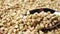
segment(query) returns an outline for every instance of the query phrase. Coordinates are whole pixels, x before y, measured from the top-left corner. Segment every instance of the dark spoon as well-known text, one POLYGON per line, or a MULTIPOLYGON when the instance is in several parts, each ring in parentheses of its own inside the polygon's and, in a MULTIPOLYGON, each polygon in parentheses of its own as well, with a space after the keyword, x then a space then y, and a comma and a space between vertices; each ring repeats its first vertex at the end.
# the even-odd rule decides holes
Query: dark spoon
MULTIPOLYGON (((31 13, 29 14, 34 14, 35 12, 40 13, 42 11, 46 12, 50 11, 52 15, 53 14, 56 14, 60 16, 60 12, 49 8, 41 8, 39 9, 35 9, 28 11, 31 13)), ((59 20, 59 23, 58 23, 55 25, 51 27, 47 28, 42 28, 42 31, 52 30, 56 28, 54 27, 60 26, 60 22, 59 20)), ((25 17, 26 16, 27 16, 26 12, 23 16, 23 20, 25 17)))
MULTIPOLYGON (((52 15, 53 14, 56 14, 60 16, 60 12, 49 8, 42 8, 38 9, 30 10, 30 14, 34 14, 35 12, 40 13, 42 11, 46 12, 50 11, 52 15)), ((60 22, 59 20, 59 23, 58 23, 55 25, 49 28, 42 28, 42 31, 52 30, 56 28, 54 27, 60 26, 60 22)))
MULTIPOLYGON (((50 14, 55 14, 60 15, 60 12, 49 8, 39 8, 41 9, 36 9, 28 11, 31 13, 29 14, 34 14, 35 12, 40 13, 42 11, 46 12, 50 11, 52 13, 50 14)), ((55 27, 60 24, 60 23, 57 23, 57 24, 49 28, 46 29, 49 29, 54 28, 55 27)), ((23 15, 26 16, 28 14, 23 15)), ((24 18, 24 17, 23 16, 23 18, 24 18)))

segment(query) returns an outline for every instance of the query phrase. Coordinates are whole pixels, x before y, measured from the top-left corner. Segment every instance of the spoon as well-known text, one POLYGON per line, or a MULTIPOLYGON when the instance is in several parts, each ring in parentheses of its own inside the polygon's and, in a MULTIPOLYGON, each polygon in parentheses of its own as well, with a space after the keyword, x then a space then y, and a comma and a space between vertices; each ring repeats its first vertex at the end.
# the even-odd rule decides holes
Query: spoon
MULTIPOLYGON (((46 12, 50 11, 52 13, 50 14, 55 14, 60 16, 60 12, 49 8, 42 8, 38 9, 30 10, 30 14, 34 14, 35 12, 40 13, 42 11, 46 12)), ((59 25, 60 23, 57 23, 57 24, 49 28, 46 28, 47 29, 51 29, 59 25)), ((44 29, 45 29, 45 28, 44 28, 44 29)))

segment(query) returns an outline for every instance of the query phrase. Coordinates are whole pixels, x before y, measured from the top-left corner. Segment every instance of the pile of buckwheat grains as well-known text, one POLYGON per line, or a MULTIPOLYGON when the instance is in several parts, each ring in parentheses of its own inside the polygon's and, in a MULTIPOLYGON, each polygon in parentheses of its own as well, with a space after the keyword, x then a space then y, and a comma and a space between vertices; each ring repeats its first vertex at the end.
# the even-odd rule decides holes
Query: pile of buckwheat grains
POLYGON ((60 28, 57 27, 56 28, 55 30, 47 31, 47 33, 44 32, 41 29, 45 27, 46 28, 52 27, 54 25, 55 25, 54 22, 57 22, 58 20, 60 20, 60 16, 57 15, 50 15, 50 13, 49 12, 46 14, 44 12, 42 12, 38 14, 38 13, 34 13, 33 15, 29 14, 29 10, 36 9, 38 8, 44 7, 44 8, 51 8, 60 11, 60 0, 0 0, 0 34, 60 34, 60 28), (54 19, 55 18, 58 19, 58 20, 55 20, 53 21, 53 24, 50 23, 50 21, 49 21, 50 19, 54 19), (25 16, 24 18, 22 18, 24 13, 25 14, 27 12, 27 16, 25 16), (42 19, 44 17, 43 21, 40 21, 40 19, 42 19), (46 25, 46 23, 48 24, 49 23, 50 25, 46 25), (49 20, 46 19, 49 18, 49 20), (50 26, 48 27, 48 26, 50 26), (47 15, 47 16, 46 15, 47 15), (39 17, 38 17, 39 16, 39 17), (45 16, 46 16, 46 17, 45 16), (52 18, 51 17, 52 17, 52 18), (45 25, 44 24, 45 24, 45 25))

